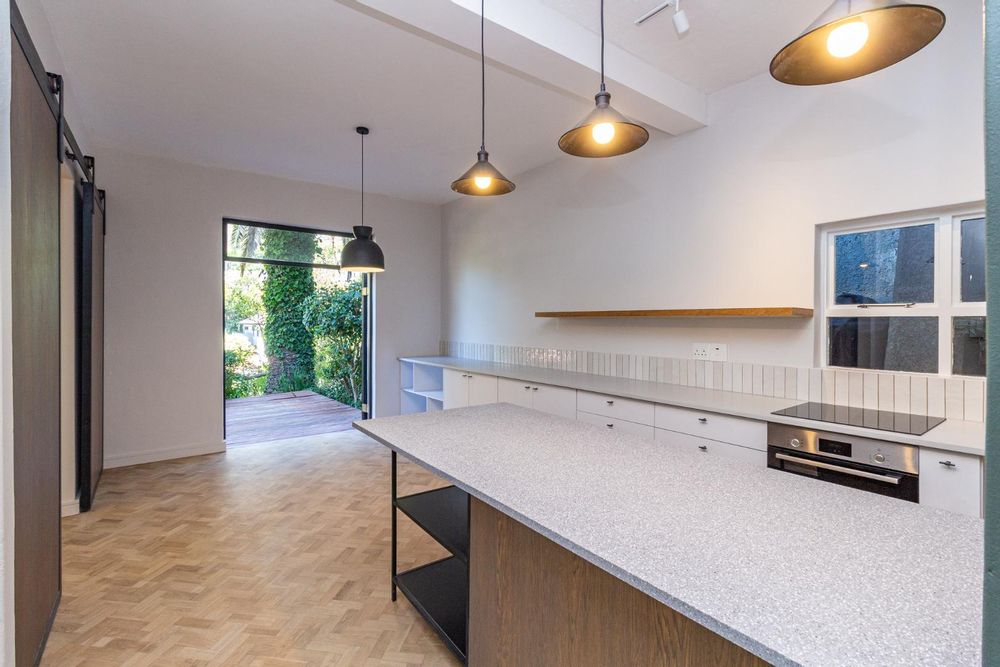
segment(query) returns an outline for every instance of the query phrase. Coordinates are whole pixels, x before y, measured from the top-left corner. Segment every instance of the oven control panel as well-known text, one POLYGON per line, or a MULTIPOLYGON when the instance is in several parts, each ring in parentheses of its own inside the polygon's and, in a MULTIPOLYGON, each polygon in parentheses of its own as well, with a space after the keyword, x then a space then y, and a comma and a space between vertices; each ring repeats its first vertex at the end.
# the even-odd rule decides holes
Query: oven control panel
POLYGON ((768 423, 768 445, 828 457, 833 460, 850 461, 885 468, 891 470, 916 474, 918 470, 918 448, 911 445, 802 428, 782 424, 768 423))

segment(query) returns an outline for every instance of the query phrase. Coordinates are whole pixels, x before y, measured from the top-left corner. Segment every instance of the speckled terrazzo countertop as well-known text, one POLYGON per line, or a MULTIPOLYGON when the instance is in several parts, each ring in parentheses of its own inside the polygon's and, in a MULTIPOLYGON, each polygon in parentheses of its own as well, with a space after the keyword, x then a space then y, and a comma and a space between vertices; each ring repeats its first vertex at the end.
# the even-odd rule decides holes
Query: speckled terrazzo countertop
POLYGON ((506 404, 484 406, 355 422, 356 428, 635 587, 770 662, 781 665, 980 665, 983 540, 982 520, 715 457, 698 456, 602 428, 506 404))
POLYGON ((567 371, 515 365, 443 356, 433 357, 403 357, 399 360, 464 371, 481 373, 530 382, 546 384, 705 411, 866 437, 983 456, 985 445, 985 423, 949 419, 921 437, 879 430, 772 415, 776 411, 799 404, 803 400, 766 397, 755 395, 567 371))

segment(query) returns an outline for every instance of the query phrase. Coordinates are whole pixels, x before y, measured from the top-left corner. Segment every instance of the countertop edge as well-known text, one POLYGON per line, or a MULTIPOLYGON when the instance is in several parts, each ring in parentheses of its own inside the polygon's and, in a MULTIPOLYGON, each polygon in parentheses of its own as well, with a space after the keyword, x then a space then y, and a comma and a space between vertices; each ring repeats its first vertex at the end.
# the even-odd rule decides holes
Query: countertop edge
POLYGON ((441 470, 371 432, 363 426, 363 421, 352 422, 353 428, 393 451, 403 456, 489 505, 627 584, 648 595, 675 611, 777 667, 799 667, 800 663, 790 659, 748 636, 704 613, 693 606, 655 587, 596 555, 517 511, 490 497, 459 479, 441 470))
MULTIPOLYGON (((766 412, 732 409, 723 409, 696 399, 672 399, 668 401, 646 394, 624 391, 609 392, 616 396, 658 404, 667 405, 744 418, 784 424, 876 439, 934 449, 985 457, 985 442, 980 446, 971 446, 963 443, 936 439, 934 429, 921 437, 885 431, 776 415, 766 412)), ((642 382, 625 378, 614 378, 558 369, 540 368, 469 359, 468 361, 493 367, 488 373, 508 379, 526 379, 519 371, 542 373, 572 374, 591 376, 598 382, 604 379, 628 382, 642 382)), ((398 361, 471 372, 485 372, 462 363, 445 361, 446 357, 402 356, 398 361)), ((720 390, 689 387, 662 383, 676 391, 690 390, 701 392, 711 392, 723 396, 739 396, 786 403, 776 408, 790 407, 802 402, 802 400, 761 396, 720 390)), ((558 380, 543 383, 581 391, 594 390, 558 380)), ((961 422, 953 419, 945 422, 961 422)))

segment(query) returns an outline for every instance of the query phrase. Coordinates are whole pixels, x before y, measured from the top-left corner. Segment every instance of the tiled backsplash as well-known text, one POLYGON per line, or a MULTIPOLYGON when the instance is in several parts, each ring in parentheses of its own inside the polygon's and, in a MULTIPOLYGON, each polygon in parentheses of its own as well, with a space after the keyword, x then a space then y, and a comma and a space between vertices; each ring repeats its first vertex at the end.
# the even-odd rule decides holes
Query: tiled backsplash
POLYGON ((478 343, 441 341, 441 354, 494 362, 580 372, 775 397, 946 417, 983 422, 985 411, 985 382, 984 378, 940 377, 917 374, 776 366, 748 363, 718 362, 639 355, 478 343))

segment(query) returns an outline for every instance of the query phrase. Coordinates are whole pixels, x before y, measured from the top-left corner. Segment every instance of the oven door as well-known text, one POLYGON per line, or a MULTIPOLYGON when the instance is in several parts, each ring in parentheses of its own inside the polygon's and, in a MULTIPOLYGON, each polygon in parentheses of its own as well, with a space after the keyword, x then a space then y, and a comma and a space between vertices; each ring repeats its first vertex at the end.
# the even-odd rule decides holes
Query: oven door
POLYGON ((868 465, 844 461, 799 451, 772 446, 768 446, 768 467, 837 484, 913 502, 919 502, 918 481, 917 475, 894 471, 868 465))

